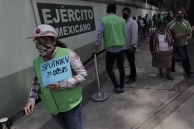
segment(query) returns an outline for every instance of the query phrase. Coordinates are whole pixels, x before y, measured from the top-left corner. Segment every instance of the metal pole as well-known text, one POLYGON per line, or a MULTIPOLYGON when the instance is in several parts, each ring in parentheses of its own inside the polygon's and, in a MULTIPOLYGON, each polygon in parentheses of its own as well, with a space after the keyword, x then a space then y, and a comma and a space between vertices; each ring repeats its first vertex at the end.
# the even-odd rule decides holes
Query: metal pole
POLYGON ((11 129, 10 125, 9 120, 6 116, 5 118, 0 119, 0 129, 11 129))
POLYGON ((98 87, 98 92, 92 95, 92 100, 96 102, 102 102, 108 99, 109 95, 107 93, 103 92, 101 92, 100 82, 99 79, 98 68, 96 54, 94 54, 94 60, 95 68, 96 76, 98 87))
POLYGON ((95 69, 97 81, 98 87, 98 92, 100 93, 101 92, 100 85, 99 77, 98 70, 97 61, 96 54, 94 54, 94 59, 95 69))

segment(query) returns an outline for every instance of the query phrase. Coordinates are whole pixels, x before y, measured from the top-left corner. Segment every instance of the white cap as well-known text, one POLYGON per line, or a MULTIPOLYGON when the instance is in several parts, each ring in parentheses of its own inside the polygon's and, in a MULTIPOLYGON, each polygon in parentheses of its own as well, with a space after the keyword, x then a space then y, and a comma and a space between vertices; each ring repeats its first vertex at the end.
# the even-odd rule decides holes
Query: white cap
POLYGON ((34 36, 29 37, 26 39, 31 38, 33 38, 45 36, 50 36, 57 37, 57 33, 55 29, 51 26, 46 24, 41 24, 43 25, 39 25, 34 31, 34 36))
POLYGON ((182 10, 178 10, 176 14, 183 14, 182 10))

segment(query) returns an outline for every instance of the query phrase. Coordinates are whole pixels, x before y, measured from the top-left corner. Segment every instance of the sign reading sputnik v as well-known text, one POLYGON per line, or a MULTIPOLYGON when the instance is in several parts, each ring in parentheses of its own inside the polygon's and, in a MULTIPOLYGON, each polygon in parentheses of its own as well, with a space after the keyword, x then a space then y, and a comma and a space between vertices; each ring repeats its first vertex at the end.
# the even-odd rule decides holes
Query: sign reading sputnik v
POLYGON ((58 38, 64 38, 80 34, 88 32, 93 31, 96 29, 95 26, 94 15, 92 6, 85 6, 67 5, 60 4, 42 3, 37 3, 38 11, 40 18, 41 24, 48 24, 54 27, 58 33, 58 38))
POLYGON ((41 71, 43 86, 47 86, 52 83, 56 82, 72 77, 72 73, 70 65, 69 56, 67 56, 69 55, 58 58, 42 63, 40 67, 41 67, 41 71))

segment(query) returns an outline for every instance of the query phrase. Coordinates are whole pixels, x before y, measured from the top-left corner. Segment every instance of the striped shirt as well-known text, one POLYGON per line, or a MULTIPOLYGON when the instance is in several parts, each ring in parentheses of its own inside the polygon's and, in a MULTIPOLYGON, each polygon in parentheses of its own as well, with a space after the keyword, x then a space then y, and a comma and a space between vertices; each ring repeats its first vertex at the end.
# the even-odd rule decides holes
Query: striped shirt
MULTIPOLYGON (((72 71, 73 75, 73 77, 63 80, 59 82, 60 84, 60 89, 74 88, 76 86, 80 84, 87 79, 88 76, 86 71, 81 61, 80 60, 79 56, 73 51, 71 50, 69 53, 69 58, 72 71)), ((38 81, 38 79, 34 71, 34 68, 33 71, 33 80, 29 96, 28 101, 28 102, 31 101, 35 102, 35 101, 39 96, 40 89, 40 85, 38 81)), ((53 58, 56 52, 56 51, 55 51, 52 57, 53 58)), ((44 58, 45 61, 48 61, 48 59, 44 58)), ((57 48, 55 49, 57 50, 57 48)))
MULTIPOLYGON (((102 21, 101 19, 98 27, 97 36, 96 45, 100 45, 101 42, 104 35, 104 26, 102 21)), ((106 48, 106 50, 110 52, 115 53, 119 52, 125 49, 125 47, 123 46, 114 46, 112 47, 106 48)))

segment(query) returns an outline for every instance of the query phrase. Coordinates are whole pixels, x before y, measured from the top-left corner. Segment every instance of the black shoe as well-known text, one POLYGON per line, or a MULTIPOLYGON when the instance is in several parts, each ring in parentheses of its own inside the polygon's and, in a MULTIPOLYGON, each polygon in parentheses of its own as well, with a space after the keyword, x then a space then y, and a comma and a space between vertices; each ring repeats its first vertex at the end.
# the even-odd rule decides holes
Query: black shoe
POLYGON ((137 76, 138 75, 130 76, 132 75, 128 75, 125 77, 130 79, 131 78, 136 78, 137 76))
POLYGON ((194 72, 191 71, 186 73, 187 75, 194 74, 194 72))
POLYGON ((176 72, 175 68, 171 68, 171 72, 176 72))
POLYGON ((113 91, 116 93, 121 93, 121 91, 120 87, 116 87, 118 88, 113 88, 113 91))
POLYGON ((125 92, 124 88, 119 88, 121 89, 120 93, 124 93, 125 92))
POLYGON ((126 83, 127 84, 129 84, 137 81, 136 80, 135 78, 130 78, 126 83))

